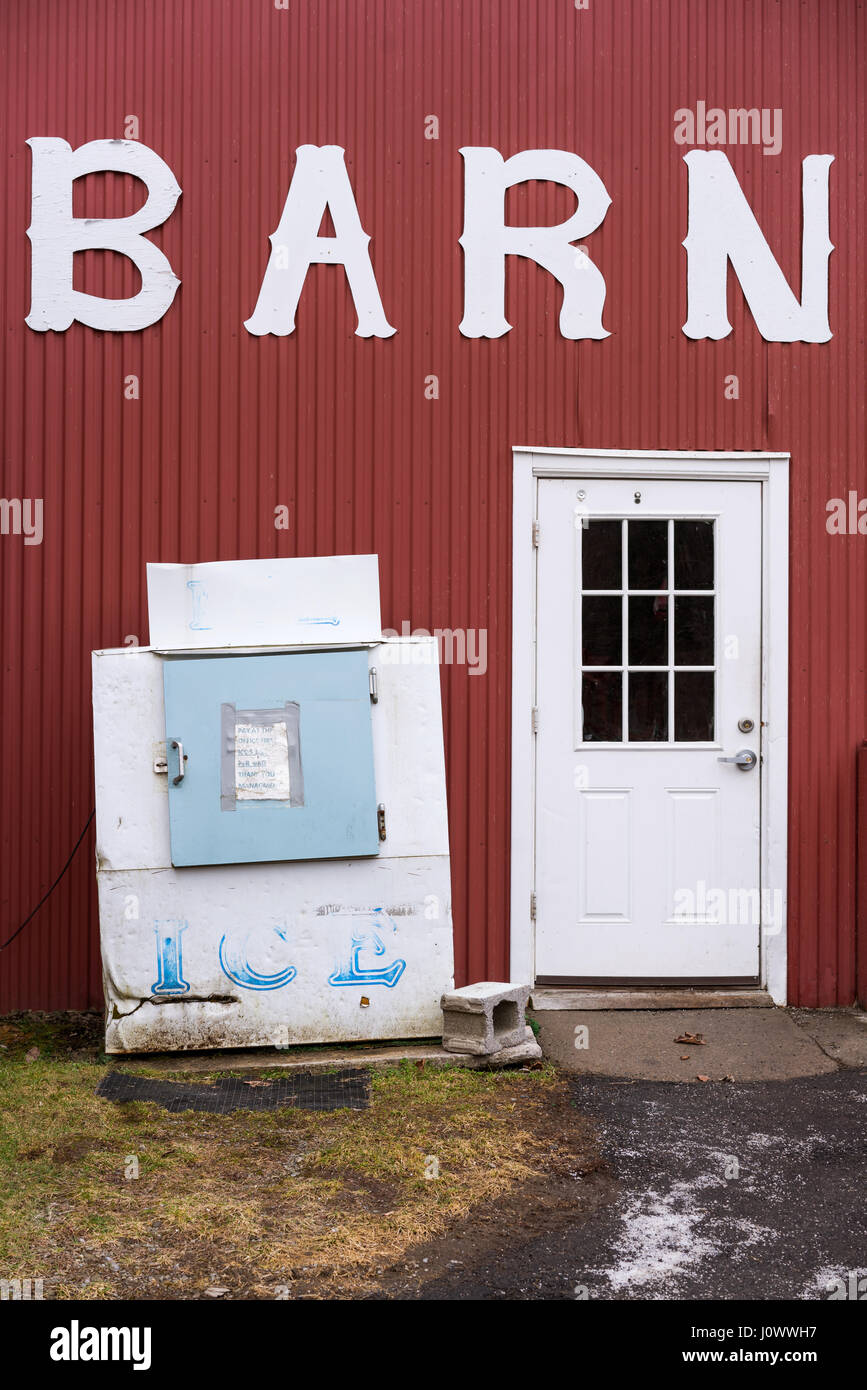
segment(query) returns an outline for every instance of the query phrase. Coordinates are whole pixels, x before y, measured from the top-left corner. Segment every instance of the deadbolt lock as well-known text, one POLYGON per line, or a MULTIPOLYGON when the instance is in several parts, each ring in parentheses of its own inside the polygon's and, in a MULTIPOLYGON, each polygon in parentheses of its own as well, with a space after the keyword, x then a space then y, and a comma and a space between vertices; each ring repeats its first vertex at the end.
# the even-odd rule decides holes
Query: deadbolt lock
POLYGON ((754 721, 749 718, 743 718, 738 721, 738 729, 743 733, 750 733, 754 728, 754 721))

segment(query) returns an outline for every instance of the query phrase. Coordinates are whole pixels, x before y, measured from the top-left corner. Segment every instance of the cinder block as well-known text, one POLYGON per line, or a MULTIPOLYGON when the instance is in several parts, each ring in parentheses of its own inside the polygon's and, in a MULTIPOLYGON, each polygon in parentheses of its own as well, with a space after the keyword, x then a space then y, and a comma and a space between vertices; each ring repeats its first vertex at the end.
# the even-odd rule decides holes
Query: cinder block
POLYGON ((527 1025, 525 1040, 514 1046, 504 1048, 494 1053, 469 1059, 465 1064, 475 1069, 489 1069, 524 1064, 541 1060, 543 1054, 531 1028, 527 1025))
POLYGON ((526 1035, 525 1010, 531 986, 497 982, 482 982, 443 994, 441 1001, 443 1016, 443 1048, 448 1051, 476 1055, 489 1055, 524 1043, 526 1035))

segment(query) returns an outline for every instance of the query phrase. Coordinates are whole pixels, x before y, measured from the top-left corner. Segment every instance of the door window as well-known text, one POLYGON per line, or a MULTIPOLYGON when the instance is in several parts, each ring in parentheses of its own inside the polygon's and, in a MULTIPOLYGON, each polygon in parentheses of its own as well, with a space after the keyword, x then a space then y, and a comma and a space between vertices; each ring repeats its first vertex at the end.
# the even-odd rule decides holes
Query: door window
POLYGON ((577 532, 580 539, 580 738, 584 743, 678 743, 712 742, 715 736, 716 660, 715 520, 704 518, 605 519, 583 520, 577 532))

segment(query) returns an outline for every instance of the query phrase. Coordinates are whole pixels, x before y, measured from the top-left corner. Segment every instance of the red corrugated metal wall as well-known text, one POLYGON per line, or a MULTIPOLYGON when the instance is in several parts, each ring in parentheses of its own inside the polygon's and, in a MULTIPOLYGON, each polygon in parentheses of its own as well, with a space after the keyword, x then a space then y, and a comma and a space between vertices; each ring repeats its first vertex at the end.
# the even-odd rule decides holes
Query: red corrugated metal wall
MULTIPOLYGON (((4 195, 0 236, 2 495, 45 498, 44 544, 0 536, 3 791, 0 939, 8 937, 61 867, 92 806, 89 650, 147 636, 144 563, 374 550, 380 554, 385 624, 488 629, 488 674, 444 670, 458 982, 506 972, 508 930, 511 445, 788 450, 792 453, 790 976, 792 999, 807 1006, 852 1002, 855 982, 855 748, 865 734, 865 538, 827 536, 825 500, 867 487, 864 447, 864 5, 853 0, 591 0, 584 10, 564 0, 294 0, 282 10, 269 0, 4 0, 0 22, 4 195), (77 324, 61 335, 28 330, 30 136, 61 136, 72 144, 124 135, 127 116, 174 171, 184 193, 171 219, 153 233, 183 284, 162 322, 137 334, 101 334, 77 324), (831 153, 831 343, 764 344, 733 282, 730 337, 716 344, 684 338, 687 169, 672 135, 676 108, 709 105, 783 108, 783 152, 771 158, 752 145, 725 150, 790 283, 800 293, 800 162, 807 153, 831 153), (470 341, 461 337, 463 145, 576 150, 600 174, 614 202, 587 247, 607 279, 606 341, 568 342, 558 335, 559 287, 530 262, 509 261, 506 338, 470 341), (343 144, 393 339, 361 341, 342 269, 312 269, 291 338, 252 338, 242 326, 254 306, 299 144, 343 144), (290 530, 274 530, 275 505, 289 505, 290 530), (740 400, 725 399, 724 376, 739 376, 740 400), (140 377, 140 400, 124 399, 124 378, 140 377), (439 140, 425 139, 426 116, 439 117, 439 140), (439 399, 425 398, 428 375, 439 378, 439 399)), ((61 887, 0 961, 0 1008, 81 1006, 101 999, 91 833, 61 887)), ((77 215, 122 215, 141 201, 142 187, 123 177, 89 176, 76 190, 77 215)), ((77 269, 77 287, 116 296, 136 291, 138 276, 117 256, 87 252, 77 269)), ((530 183, 508 195, 511 221, 561 221, 573 204, 564 190, 530 183)))

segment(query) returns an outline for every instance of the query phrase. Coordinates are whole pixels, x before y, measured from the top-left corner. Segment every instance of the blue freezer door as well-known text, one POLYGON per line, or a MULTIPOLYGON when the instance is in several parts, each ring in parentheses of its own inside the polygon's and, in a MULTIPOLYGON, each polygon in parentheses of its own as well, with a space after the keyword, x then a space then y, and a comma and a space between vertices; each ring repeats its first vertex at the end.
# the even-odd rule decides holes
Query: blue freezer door
POLYGON ((367 654, 365 650, 164 659, 164 675, 171 848, 172 865, 179 866, 374 855, 379 849, 367 654))

